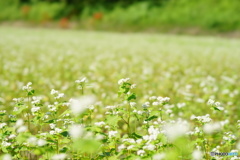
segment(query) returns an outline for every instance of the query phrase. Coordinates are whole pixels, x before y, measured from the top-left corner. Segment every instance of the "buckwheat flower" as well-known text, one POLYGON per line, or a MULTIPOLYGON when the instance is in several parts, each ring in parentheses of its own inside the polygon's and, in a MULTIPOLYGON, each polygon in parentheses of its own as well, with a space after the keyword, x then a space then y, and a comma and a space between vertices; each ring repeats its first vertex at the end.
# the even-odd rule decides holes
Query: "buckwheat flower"
POLYGON ((133 107, 137 106, 136 105, 136 102, 130 102, 130 106, 133 107))
POLYGON ((126 148, 127 147, 123 144, 119 145, 121 146, 118 146, 118 150, 120 151, 126 148))
POLYGON ((32 145, 36 145, 37 143, 37 138, 33 136, 29 138, 28 138, 27 142, 32 145))
POLYGON ((84 131, 84 127, 81 125, 73 124, 75 125, 70 126, 69 128, 69 132, 70 136, 74 139, 80 138, 83 134, 84 131))
POLYGON ((156 148, 155 145, 151 144, 148 144, 142 148, 145 150, 149 150, 152 151, 156 148))
POLYGON ((58 128, 55 128, 55 132, 58 133, 62 132, 62 129, 58 128))
POLYGON ((148 108, 150 106, 150 102, 146 102, 141 106, 144 108, 148 108))
POLYGON ((192 156, 193 160, 202 160, 203 158, 203 153, 199 150, 194 150, 192 154, 192 156))
POLYGON ((120 79, 118 82, 119 85, 123 85, 122 84, 127 82, 131 79, 130 78, 126 78, 124 79, 120 79))
POLYGON ((12 160, 12 156, 10 154, 6 154, 2 157, 3 159, 1 160, 12 160))
POLYGON ((207 123, 209 124, 205 124, 203 127, 203 131, 208 134, 210 134, 220 130, 221 128, 221 124, 219 123, 207 123))
POLYGON ((139 150, 138 152, 137 150, 137 155, 142 156, 146 153, 145 152, 144 150, 139 150))
POLYGON ((153 160, 163 160, 165 157, 166 156, 165 153, 158 153, 154 155, 153 155, 152 159, 153 157, 153 160))
POLYGON ((40 107, 32 107, 31 110, 32 113, 38 112, 40 109, 40 107))
POLYGON ((132 89, 136 88, 136 84, 132 84, 130 88, 132 89))
POLYGON ((157 106, 159 105, 159 102, 153 102, 152 105, 157 106))
POLYGON ((110 138, 115 137, 117 135, 118 131, 109 131, 108 135, 109 137, 110 138))
POLYGON ((64 93, 59 93, 55 98, 55 99, 59 99, 64 97, 64 93))
POLYGON ((87 108, 90 110, 94 110, 95 109, 94 105, 89 105, 87 108))
POLYGON ((178 103, 177 106, 178 108, 182 108, 186 106, 186 103, 178 103))
POLYGON ((18 133, 25 132, 27 129, 27 127, 25 126, 20 126, 17 130, 18 133))
POLYGON ((57 154, 52 157, 51 160, 63 160, 67 158, 67 154, 63 153, 59 153, 61 154, 57 154))
POLYGON ((11 139, 13 139, 17 136, 15 134, 11 134, 11 136, 10 134, 8 138, 11 139))
POLYGON ((92 105, 95 101, 95 97, 93 96, 84 96, 82 97, 81 97, 77 99, 72 99, 71 102, 70 108, 75 115, 76 115, 80 114, 86 110, 89 105, 92 105))
POLYGON ((15 127, 19 127, 23 125, 24 123, 23 119, 18 119, 16 122, 15 127))
POLYGON ((112 110, 118 107, 116 106, 106 106, 106 109, 111 109, 112 110))
POLYGON ((0 129, 4 128, 7 124, 5 123, 0 123, 0 129))
POLYGON ((53 135, 55 134, 55 130, 54 132, 53 130, 49 132, 52 136, 53 135))
POLYGON ((105 125, 106 123, 102 121, 100 122, 93 123, 96 124, 94 125, 101 127, 105 125))
POLYGON ((6 110, 0 110, 0 114, 2 114, 6 113, 6 110))
POLYGON ((7 147, 11 145, 11 143, 4 141, 2 141, 2 146, 7 147))
POLYGON ((52 88, 51 93, 52 95, 60 93, 56 90, 54 89, 53 89, 52 88))
POLYGON ((54 129, 56 126, 56 124, 50 123, 49 125, 51 129, 54 129))
POLYGON ((186 121, 186 123, 182 122, 177 122, 179 123, 171 124, 167 124, 163 127, 166 132, 165 134, 166 134, 169 139, 169 140, 173 141, 177 138, 185 134, 189 131, 189 125, 186 121))
POLYGON ((142 137, 145 141, 148 141, 149 139, 149 135, 146 135, 142 137))
POLYGON ((130 150, 134 148, 134 145, 131 145, 127 147, 127 150, 130 150))
POLYGON ((209 99, 207 103, 208 105, 212 105, 216 102, 214 100, 210 99, 209 99))
POLYGON ((137 139, 136 142, 138 144, 139 144, 144 140, 142 139, 137 139))
POLYGON ((132 143, 135 143, 135 140, 131 138, 127 138, 122 140, 124 142, 132 143))
POLYGON ((37 145, 41 147, 42 146, 46 145, 47 143, 45 140, 41 139, 40 138, 37 142, 37 145))
POLYGON ((212 120, 209 116, 209 114, 208 114, 204 116, 198 116, 193 118, 196 119, 201 122, 204 123, 208 123, 212 121, 212 120))
POLYGON ((87 82, 87 78, 85 77, 80 80, 76 80, 75 83, 80 84, 82 84, 87 82))
POLYGON ((22 87, 22 90, 29 91, 32 89, 31 85, 33 84, 30 82, 28 82, 27 85, 22 87))
POLYGON ((158 98, 156 96, 153 96, 149 97, 149 99, 150 101, 155 100, 158 98))
POLYGON ((165 103, 170 101, 170 98, 168 97, 159 97, 161 96, 157 97, 157 100, 161 103, 165 103))

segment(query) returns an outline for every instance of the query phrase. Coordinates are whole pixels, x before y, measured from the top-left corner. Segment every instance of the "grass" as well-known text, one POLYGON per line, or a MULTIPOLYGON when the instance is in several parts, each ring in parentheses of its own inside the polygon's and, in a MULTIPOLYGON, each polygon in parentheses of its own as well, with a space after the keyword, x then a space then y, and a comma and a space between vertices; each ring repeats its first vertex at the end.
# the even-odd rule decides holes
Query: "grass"
MULTIPOLYGON (((125 103, 136 102, 138 107, 135 109, 140 110, 142 105, 149 101, 149 97, 155 96, 170 97, 168 104, 162 103, 158 106, 164 109, 162 114, 166 123, 179 118, 187 120, 191 125, 191 131, 197 126, 204 128, 205 123, 189 120, 192 115, 201 116, 209 114, 213 122, 222 123, 227 120, 229 121, 217 131, 206 136, 208 145, 202 145, 203 159, 210 159, 208 152, 220 145, 220 152, 229 152, 237 149, 239 131, 237 122, 240 118, 239 103, 240 76, 239 78, 240 40, 212 37, 201 37, 181 36, 158 34, 116 33, 83 31, 12 28, 13 27, 0 27, 0 91, 0 110, 7 110, 7 114, 14 114, 13 109, 17 105, 13 103, 13 98, 26 97, 26 93, 21 88, 29 82, 32 82, 32 87, 35 91, 34 96, 41 96, 43 101, 41 105, 43 109, 42 114, 46 112, 47 105, 57 102, 63 105, 71 98, 80 97, 82 94, 74 80, 86 77, 88 81, 84 89, 84 95, 94 95, 98 102, 95 106, 96 110, 87 114, 91 120, 87 119, 86 122, 81 122, 73 118, 76 124, 85 123, 88 127, 99 121, 103 121, 119 132, 118 139, 113 140, 111 136, 101 142, 105 147, 91 154, 86 151, 81 154, 73 154, 81 152, 73 149, 80 147, 76 144, 64 152, 71 158, 85 158, 90 159, 105 158, 126 158, 133 159, 139 157, 147 159, 158 153, 166 153, 166 159, 179 157, 179 152, 166 146, 154 151, 150 151, 146 154, 138 153, 140 145, 132 151, 117 151, 116 147, 120 146, 121 140, 131 133, 146 134, 143 128, 149 126, 134 119, 133 110, 129 107, 125 110, 125 103), (120 105, 119 110, 122 114, 109 117, 104 115, 105 107, 111 105, 120 105), (123 91, 134 83, 138 86, 130 92, 136 94, 138 98, 123 99, 130 96, 123 91), (66 95, 62 101, 54 99, 50 92, 53 88, 66 95), (214 105, 206 105, 209 99, 220 102, 225 110, 219 112, 214 105), (238 138, 228 143, 223 140, 223 136, 229 131, 238 138), (119 90, 118 79, 129 77, 132 81, 121 84, 119 90), (140 129, 137 133, 137 125, 133 130, 133 124, 139 125, 140 129), (184 103, 184 108, 176 107, 184 103), (116 116, 123 119, 111 119, 116 116), (118 91, 123 97, 118 98, 118 91), (168 109, 172 110, 172 113, 168 113, 168 109)), ((34 154, 41 157, 46 152, 50 156, 54 154, 59 154, 60 148, 70 143, 66 140, 61 142, 61 137, 46 137, 48 143, 43 150, 37 151, 33 147, 28 156, 34 154)), ((189 140, 192 144, 192 148, 185 148, 186 152, 182 153, 182 159, 189 159, 196 146, 204 139, 203 135, 195 133, 189 140)), ((41 122, 41 130, 36 123, 28 133, 39 138, 38 131, 48 132, 49 128, 45 123, 41 122)), ((161 135, 159 139, 167 145, 173 144, 184 148, 186 142, 185 138, 176 140, 171 143, 165 140, 161 135)), ((10 131, 18 136, 18 132, 12 131, 15 121, 10 122, 11 118, 4 117, 1 122, 7 122, 10 131)), ((63 107, 56 112, 54 123, 60 125, 56 120, 67 109, 63 107)), ((20 156, 17 151, 8 148, 0 152, 9 153, 13 156, 20 156)), ((26 106, 31 107, 32 93, 27 96, 30 100, 26 101, 26 106)), ((155 109, 151 104, 150 110, 143 110, 151 115, 155 109)), ((25 119, 26 124, 31 122, 18 113, 17 118, 25 119)), ((2 132, 0 136, 1 143, 7 135, 2 132)), ((105 130, 98 131, 104 135, 109 133, 105 130)), ((33 123, 38 121, 32 113, 33 123)), ((96 130, 90 127, 90 131, 96 133, 96 130)), ((151 117, 142 117, 143 121, 151 117)), ((85 144, 79 142, 82 148, 85 144)), ((150 144, 157 145, 155 141, 150 144)), ((32 90, 26 90, 28 94, 32 90)), ((11 144, 16 145, 16 141, 11 144)))

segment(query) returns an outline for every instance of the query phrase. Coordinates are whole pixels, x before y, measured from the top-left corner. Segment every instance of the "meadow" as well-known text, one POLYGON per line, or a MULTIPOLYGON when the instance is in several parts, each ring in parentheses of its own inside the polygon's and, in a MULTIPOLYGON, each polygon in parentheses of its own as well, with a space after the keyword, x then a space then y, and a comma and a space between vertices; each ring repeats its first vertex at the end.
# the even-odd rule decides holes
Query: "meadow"
POLYGON ((240 92, 240 40, 215 37, 200 36, 196 37, 177 35, 134 33, 119 33, 67 30, 57 30, 32 28, 0 27, 0 155, 3 160, 18 159, 61 159, 99 159, 113 160, 117 159, 190 160, 230 160, 239 159, 240 142, 239 138, 240 120, 240 92), (230 154, 223 156, 210 154, 210 152, 230 154))

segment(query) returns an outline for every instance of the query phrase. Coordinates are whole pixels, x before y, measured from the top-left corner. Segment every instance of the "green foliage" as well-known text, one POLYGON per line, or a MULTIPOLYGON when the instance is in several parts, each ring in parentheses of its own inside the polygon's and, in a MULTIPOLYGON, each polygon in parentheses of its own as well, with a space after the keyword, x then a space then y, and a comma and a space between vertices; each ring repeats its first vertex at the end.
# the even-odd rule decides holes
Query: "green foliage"
POLYGON ((33 1, 7 0, 9 1, 0 0, 0 21, 24 20, 33 22, 42 23, 56 21, 65 18, 79 22, 79 26, 82 28, 109 29, 118 30, 143 30, 152 29, 158 31, 165 31, 177 29, 182 30, 192 29, 201 30, 205 30, 223 32, 235 30, 240 30, 240 16, 238 12, 240 7, 240 2, 236 0, 227 1, 229 0, 203 0, 199 1, 185 0, 160 0, 148 1, 144 0, 124 1, 120 0, 112 1, 107 0, 99 1, 79 1, 75 0, 55 1, 57 0, 49 1, 43 1, 37 0, 33 1))

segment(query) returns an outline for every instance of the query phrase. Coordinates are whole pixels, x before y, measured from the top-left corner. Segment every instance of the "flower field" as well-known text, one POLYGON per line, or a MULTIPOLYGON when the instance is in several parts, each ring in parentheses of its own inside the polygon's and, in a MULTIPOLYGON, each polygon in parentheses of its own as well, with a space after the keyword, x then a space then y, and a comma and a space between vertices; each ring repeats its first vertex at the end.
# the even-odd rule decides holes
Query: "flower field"
POLYGON ((141 160, 232 160, 239 159, 240 142, 239 138, 240 132, 240 40, 211 37, 196 37, 175 35, 133 33, 112 33, 104 32, 14 28, 0 27, 0 157, 4 160, 18 159, 41 160, 49 159, 56 160, 113 160, 118 159, 141 160))

